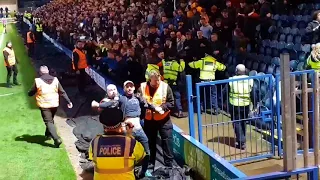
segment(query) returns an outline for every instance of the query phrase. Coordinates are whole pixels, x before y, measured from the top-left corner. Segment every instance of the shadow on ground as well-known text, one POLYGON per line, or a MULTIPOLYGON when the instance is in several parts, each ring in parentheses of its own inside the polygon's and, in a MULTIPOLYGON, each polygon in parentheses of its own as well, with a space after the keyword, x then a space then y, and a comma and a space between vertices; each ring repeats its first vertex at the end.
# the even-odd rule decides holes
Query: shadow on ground
POLYGON ((24 141, 28 143, 37 144, 47 147, 56 147, 52 144, 48 144, 50 143, 44 142, 48 139, 45 136, 41 135, 33 135, 25 134, 20 136, 19 136, 15 138, 15 141, 24 141))
POLYGON ((216 137, 212 139, 207 140, 209 141, 207 142, 212 142, 224 144, 232 147, 235 147, 235 142, 236 142, 234 137, 216 137))

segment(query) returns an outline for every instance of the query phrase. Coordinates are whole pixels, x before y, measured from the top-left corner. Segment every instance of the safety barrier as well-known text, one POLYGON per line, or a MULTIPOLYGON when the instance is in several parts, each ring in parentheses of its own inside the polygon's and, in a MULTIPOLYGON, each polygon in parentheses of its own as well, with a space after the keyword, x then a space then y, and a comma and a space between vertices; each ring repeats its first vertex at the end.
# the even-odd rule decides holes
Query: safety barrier
MULTIPOLYGON (((212 151, 192 137, 184 133, 181 129, 174 125, 173 128, 173 136, 174 142, 173 146, 174 150, 174 155, 177 162, 181 165, 186 164, 190 167, 195 169, 200 177, 204 179, 210 180, 215 179, 226 179, 224 180, 231 179, 244 178, 247 176, 231 164, 212 151)), ((86 69, 87 74, 103 89, 106 90, 106 86, 111 82, 109 80, 95 70, 90 67, 86 69)), ((73 53, 68 49, 54 40, 44 33, 43 32, 44 37, 52 43, 59 49, 71 58, 73 53)), ((28 20, 24 18, 24 22, 31 26, 32 25, 28 20)), ((118 87, 121 92, 122 88, 118 87)))
MULTIPOLYGON (((196 108, 195 115, 193 111, 189 111, 190 121, 194 121, 195 116, 198 123, 198 140, 217 153, 232 163, 252 160, 274 156, 274 142, 272 139, 271 144, 263 139, 263 135, 259 131, 267 132, 273 136, 274 135, 273 110, 270 110, 263 105, 267 102, 273 104, 273 89, 274 79, 272 75, 263 75, 244 78, 230 79, 196 83, 196 92, 194 97, 191 87, 188 96, 196 99, 188 106, 196 108), (233 105, 229 96, 230 92, 229 85, 233 85, 241 91, 248 91, 248 99, 252 98, 252 102, 248 102, 247 106, 237 106, 233 105), (248 116, 251 108, 256 106, 250 117, 248 116), (246 150, 244 151, 244 145, 246 150)), ((187 86, 192 86, 191 78, 187 78, 187 86)), ((189 132, 194 138, 195 132, 189 132)))

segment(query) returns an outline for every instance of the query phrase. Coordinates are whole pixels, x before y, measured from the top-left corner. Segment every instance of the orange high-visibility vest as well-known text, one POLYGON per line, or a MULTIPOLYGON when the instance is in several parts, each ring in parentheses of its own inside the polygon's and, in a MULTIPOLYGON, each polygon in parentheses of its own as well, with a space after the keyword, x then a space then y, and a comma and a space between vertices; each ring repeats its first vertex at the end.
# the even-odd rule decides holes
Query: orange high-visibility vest
MULTIPOLYGON (((141 83, 141 89, 143 97, 147 100, 147 102, 154 105, 155 106, 160 106, 164 103, 166 102, 167 92, 168 84, 162 81, 161 81, 159 86, 156 91, 152 98, 149 90, 149 85, 147 85, 147 82, 141 83)), ((171 111, 167 111, 163 114, 160 114, 147 108, 145 116, 145 120, 162 120, 168 116, 170 112, 171 111)))
MULTIPOLYGON (((78 69, 84 69, 88 67, 87 62, 86 54, 82 51, 76 48, 72 51, 75 52, 78 54, 79 58, 79 60, 77 66, 78 69)), ((77 69, 75 67, 75 66, 73 58, 72 57, 72 62, 73 70, 77 69)))
POLYGON ((59 95, 58 90, 59 82, 57 78, 55 76, 52 82, 53 83, 46 83, 43 79, 39 78, 37 78, 35 79, 36 89, 37 87, 36 99, 38 107, 43 108, 51 108, 58 107, 59 105, 59 95))
POLYGON ((16 62, 14 50, 7 47, 6 46, 3 50, 3 52, 7 52, 9 54, 8 57, 8 65, 5 60, 5 66, 12 66, 16 64, 16 62))
POLYGON ((34 35, 30 32, 27 32, 27 43, 34 43, 34 42, 31 37, 32 34, 32 36, 34 35))

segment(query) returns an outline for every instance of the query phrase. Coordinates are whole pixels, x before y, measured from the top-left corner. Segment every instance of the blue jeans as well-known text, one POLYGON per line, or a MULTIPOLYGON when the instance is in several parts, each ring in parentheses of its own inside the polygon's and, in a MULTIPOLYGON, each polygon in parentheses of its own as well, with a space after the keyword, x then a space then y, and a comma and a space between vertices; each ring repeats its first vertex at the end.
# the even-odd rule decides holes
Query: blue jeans
POLYGON ((172 86, 172 90, 174 94, 175 100, 175 104, 178 111, 182 111, 183 110, 181 102, 181 94, 178 86, 176 85, 172 85, 171 88, 172 86))
POLYGON ((147 155, 150 155, 150 150, 148 142, 148 139, 144 131, 142 130, 144 129, 139 129, 141 130, 137 130, 132 133, 132 134, 138 142, 140 142, 144 148, 147 155))

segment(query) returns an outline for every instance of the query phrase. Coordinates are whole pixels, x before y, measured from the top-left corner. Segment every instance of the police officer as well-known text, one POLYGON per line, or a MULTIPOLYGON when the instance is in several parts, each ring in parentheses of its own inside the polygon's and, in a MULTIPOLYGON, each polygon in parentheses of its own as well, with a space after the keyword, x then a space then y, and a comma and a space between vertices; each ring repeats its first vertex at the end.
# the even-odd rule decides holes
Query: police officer
POLYGON ((43 38, 43 33, 42 35, 43 31, 43 26, 40 20, 34 25, 36 26, 36 30, 37 42, 41 43, 43 38))
POLYGON ((28 54, 31 58, 34 54, 34 47, 35 39, 34 35, 32 31, 32 28, 30 27, 28 32, 27 33, 26 38, 27 40, 28 54))
POLYGON ((250 77, 246 75, 246 69, 244 65, 240 64, 236 66, 236 75, 232 77, 228 78, 233 81, 229 82, 229 109, 232 121, 237 121, 233 123, 236 139, 235 146, 236 148, 244 150, 246 147, 246 123, 245 119, 247 119, 249 114, 249 108, 251 101, 251 93, 253 86, 253 79, 243 80, 238 80, 238 81, 235 79, 250 77))
POLYGON ((17 66, 17 62, 14 51, 12 47, 12 43, 7 41, 6 46, 3 50, 3 54, 6 68, 7 68, 7 87, 10 88, 12 87, 10 80, 13 73, 13 84, 16 85, 20 85, 17 80, 18 70, 17 66))
POLYGON ((42 117, 46 127, 45 135, 47 139, 53 138, 55 146, 58 148, 62 142, 60 138, 57 133, 56 128, 54 124, 54 117, 56 112, 59 105, 59 95, 63 96, 68 103, 67 107, 72 109, 73 105, 67 95, 63 88, 56 77, 49 75, 49 71, 47 66, 40 66, 40 77, 35 79, 35 82, 32 88, 28 93, 29 96, 32 96, 36 95, 37 106, 38 106, 41 112, 42 117))
POLYGON ((154 169, 157 148, 156 147, 158 131, 162 140, 162 146, 165 166, 172 167, 173 163, 173 139, 172 135, 173 127, 170 117, 170 111, 174 106, 174 99, 172 91, 169 85, 161 80, 161 76, 159 72, 155 70, 151 70, 149 74, 149 81, 142 83, 137 93, 144 97, 149 105, 149 107, 145 109, 144 124, 144 130, 149 140, 150 156, 150 164, 149 168, 154 169))
MULTIPOLYGON (((99 120, 104 125, 105 131, 105 135, 99 135, 93 139, 90 145, 89 152, 89 159, 93 161, 94 165, 94 180, 118 179, 121 180, 135 180, 134 169, 135 165, 139 163, 148 163, 145 159, 146 154, 142 145, 130 135, 132 131, 133 125, 129 123, 123 123, 123 113, 120 109, 116 108, 110 108, 103 110, 108 112, 109 116, 105 116, 105 118, 99 120)), ((145 175, 140 173, 138 176, 139 178, 145 175)))
POLYGON ((184 116, 182 111, 181 96, 180 90, 177 83, 179 83, 177 81, 179 73, 183 72, 185 68, 185 63, 183 59, 180 59, 180 61, 174 60, 177 58, 176 57, 173 53, 169 54, 169 55, 167 60, 163 59, 161 63, 157 64, 160 66, 158 67, 163 67, 163 73, 164 81, 169 84, 173 91, 175 99, 175 104, 178 111, 177 116, 179 118, 183 118, 184 116))
MULTIPOLYGON (((205 57, 197 61, 190 62, 189 65, 192 68, 196 69, 200 69, 200 75, 199 79, 202 81, 211 81, 215 80, 215 73, 217 70, 220 71, 224 71, 226 68, 227 67, 223 64, 217 61, 218 60, 211 55, 207 54, 205 54, 205 57)), ((211 88, 211 94, 212 102, 211 106, 212 105, 215 112, 213 113, 216 114, 218 113, 218 111, 217 96, 217 91, 215 87, 216 86, 212 87, 211 88)), ((200 96, 203 97, 203 96, 204 95, 200 96)))
POLYGON ((86 54, 84 50, 85 42, 78 40, 75 48, 73 51, 72 58, 72 66, 74 71, 76 72, 78 81, 78 88, 80 93, 84 93, 85 92, 86 82, 86 74, 85 69, 88 67, 86 54))

